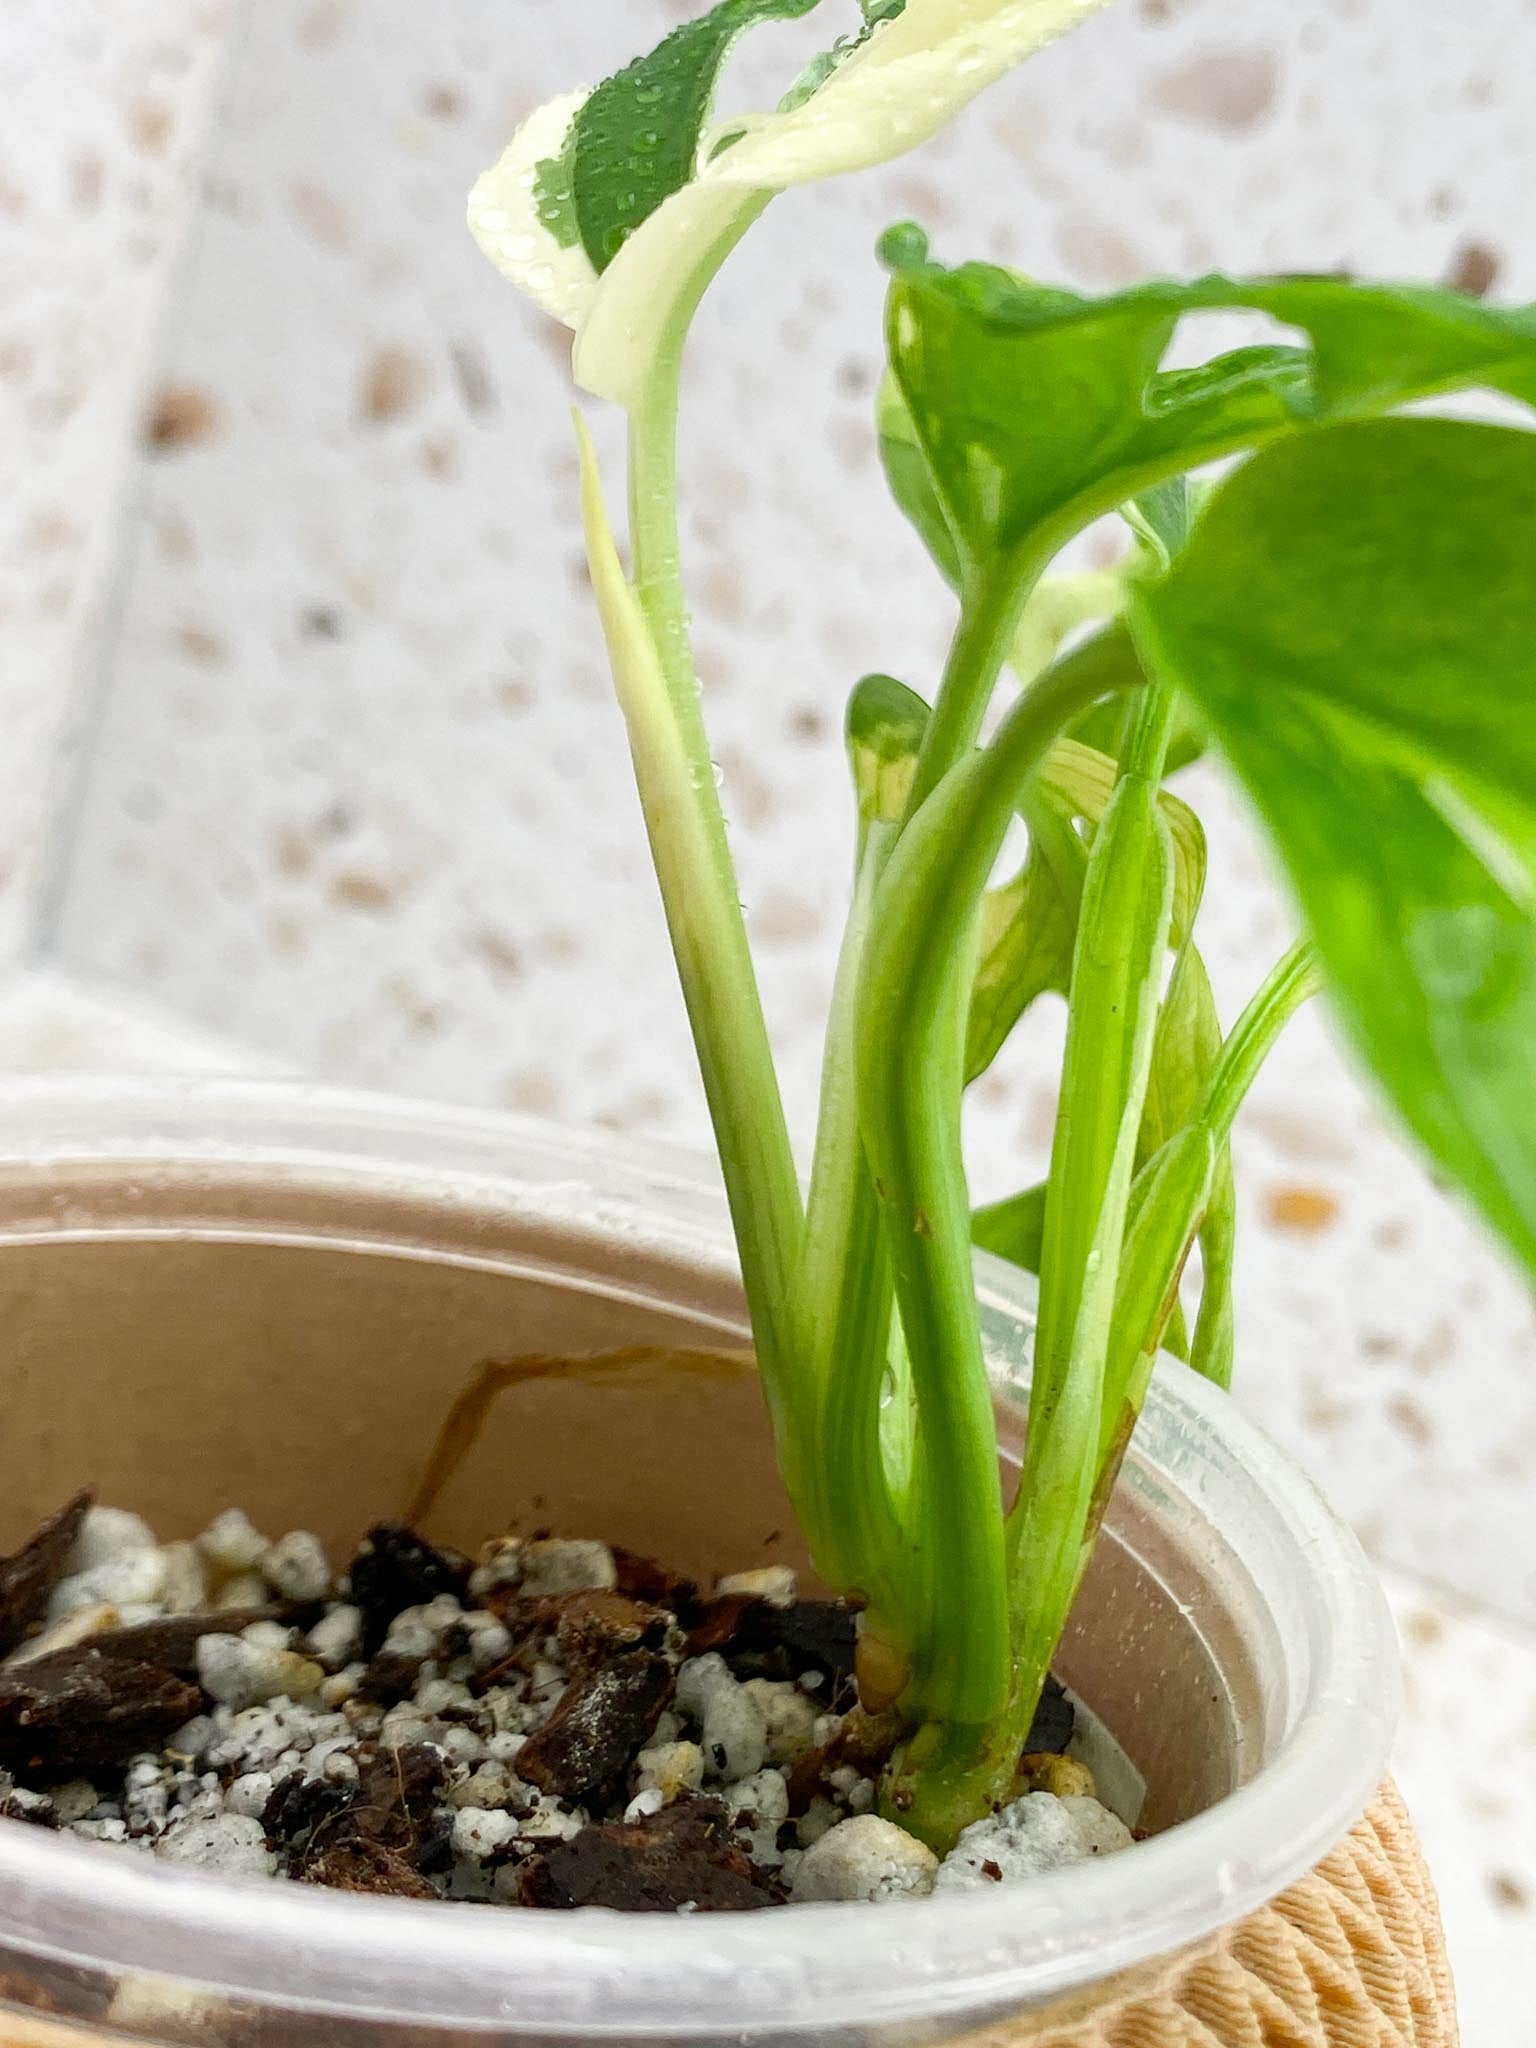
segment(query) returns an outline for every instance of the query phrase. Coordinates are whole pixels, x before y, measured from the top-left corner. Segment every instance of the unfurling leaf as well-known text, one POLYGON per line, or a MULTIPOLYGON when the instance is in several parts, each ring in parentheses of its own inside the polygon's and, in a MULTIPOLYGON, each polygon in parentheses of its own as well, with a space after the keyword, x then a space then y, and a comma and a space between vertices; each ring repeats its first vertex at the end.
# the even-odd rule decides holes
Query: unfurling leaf
POLYGON ((573 124, 588 95, 578 90, 544 104, 519 128, 496 165, 477 180, 469 196, 467 216, 471 233, 485 255, 545 312, 573 328, 579 327, 596 291, 597 275, 580 241, 571 188, 568 153, 573 124))
MULTIPOLYGON (((1536 1090, 1529 1085, 1536 1034, 1536 928, 1530 884, 1536 813, 1536 435, 1444 420, 1408 419, 1323 428, 1257 456, 1219 489, 1170 577, 1138 595, 1135 619, 1149 662, 1197 701, 1264 820, 1294 885, 1333 1001, 1356 1047, 1430 1152, 1536 1271, 1536 1090)), ((1519 381, 1508 359, 1499 376, 1519 381)))
MULTIPOLYGON (((1026 860, 1014 879, 989 891, 983 901, 978 962, 974 979, 967 1035, 966 1076, 970 1082, 989 1066, 1024 1013, 1045 993, 1068 993, 1088 848, 1074 821, 1081 820, 1091 833, 1102 820, 1116 786, 1116 765, 1112 759, 1072 739, 1056 742, 1036 772, 1023 808, 1032 835, 1026 860)), ((1195 814, 1178 798, 1163 790, 1158 801, 1173 847, 1174 888, 1171 942, 1185 948, 1204 885, 1206 857, 1204 833, 1195 814)), ((1158 1131, 1157 1143, 1172 1130, 1158 1131)))
POLYGON ((773 18, 794 18, 809 13, 820 0, 722 0, 704 15, 675 29, 655 49, 600 85, 580 107, 564 152, 575 220, 588 257, 598 274, 605 270, 626 241, 671 196, 695 176, 720 70, 736 38, 756 23, 773 18))
POLYGON ((1048 856, 1041 841, 1049 826, 1042 809, 1036 812, 1034 839, 1022 868, 1012 880, 988 891, 983 901, 979 950, 968 1015, 965 1070, 967 1084, 988 1068, 1025 1012, 1045 993, 1067 994, 1087 855, 1079 841, 1074 852, 1070 821, 1060 817, 1054 824, 1065 858, 1048 856))
POLYGON ((575 373, 584 389, 636 411, 644 404, 659 363, 672 348, 710 277, 771 198, 781 190, 889 161, 931 137, 984 88, 1091 12, 1102 0, 877 0, 863 7, 863 31, 804 72, 778 111, 731 117, 699 131, 723 48, 716 48, 755 18, 806 11, 812 0, 729 0, 612 82, 615 127, 591 117, 602 146, 581 147, 579 95, 533 116, 496 167, 480 180, 471 202, 471 226, 492 260, 541 304, 578 328, 575 373), (636 126, 635 74, 672 46, 664 77, 641 88, 658 91, 655 122, 636 126), (655 170, 615 176, 647 153, 626 151, 629 138, 655 132, 655 170), (582 246, 562 246, 558 230, 572 216, 550 194, 569 194, 582 246), (565 158, 571 175, 540 173, 540 165, 565 158), (584 153, 594 166, 590 182, 582 170, 584 153), (632 192, 635 204, 621 214, 616 209, 632 192), (686 181, 666 189, 682 165, 686 181))
POLYGON ((1046 1183, 1040 1182, 1011 1197, 978 1208, 972 1215, 972 1237, 976 1246, 1033 1274, 1039 1273, 1044 1226, 1046 1183))
POLYGON ((863 677, 850 695, 846 724, 846 740, 862 825, 898 822, 905 812, 920 747, 930 711, 923 699, 896 679, 877 673, 863 677))

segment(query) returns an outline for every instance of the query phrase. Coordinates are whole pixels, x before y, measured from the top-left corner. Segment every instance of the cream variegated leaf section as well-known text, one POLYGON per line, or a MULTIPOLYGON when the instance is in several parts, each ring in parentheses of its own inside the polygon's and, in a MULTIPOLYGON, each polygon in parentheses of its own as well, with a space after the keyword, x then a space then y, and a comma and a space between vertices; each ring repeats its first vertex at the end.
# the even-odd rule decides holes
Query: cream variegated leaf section
POLYGON ((867 168, 899 156, 930 138, 979 92, 1102 4, 1104 0, 910 0, 902 13, 883 23, 845 58, 811 97, 791 109, 718 123, 703 144, 696 176, 648 217, 598 279, 580 247, 562 248, 538 214, 534 166, 557 154, 583 96, 568 96, 531 116, 498 165, 480 180, 471 203, 471 225, 488 256, 541 305, 576 328, 575 373, 582 387, 635 411, 643 405, 655 367, 716 268, 768 199, 788 187, 867 168))
POLYGON ((575 118, 591 94, 585 89, 563 95, 541 106, 519 127, 500 159, 475 182, 468 199, 467 225, 482 251, 502 273, 547 312, 570 327, 580 330, 597 290, 599 278, 579 240, 567 248, 540 216, 539 167, 560 157, 575 118))

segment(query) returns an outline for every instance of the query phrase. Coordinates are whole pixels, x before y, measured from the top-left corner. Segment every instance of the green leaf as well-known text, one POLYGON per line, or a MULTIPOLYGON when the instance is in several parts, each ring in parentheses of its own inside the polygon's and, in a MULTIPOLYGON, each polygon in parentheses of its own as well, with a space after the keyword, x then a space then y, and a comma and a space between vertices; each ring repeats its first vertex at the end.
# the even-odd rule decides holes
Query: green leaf
POLYGON ((896 377, 888 372, 882 381, 877 399, 876 420, 880 458, 893 498, 917 532, 942 575, 952 588, 959 589, 963 568, 959 547, 934 482, 917 430, 896 377))
MULTIPOLYGON (((1073 821, 1097 828, 1113 795, 1117 776, 1114 760, 1071 739, 1056 742, 1037 771, 1022 806, 1031 834, 1029 854, 1014 879, 989 891, 983 901, 979 953, 968 1023, 965 1078, 971 1082, 989 1066, 1022 1016, 1043 994, 1068 992, 1088 850, 1073 821)), ((1173 846, 1174 889, 1171 942, 1186 945, 1204 886, 1206 855, 1204 835, 1197 816, 1180 799, 1163 790, 1157 800, 1173 846)), ((1173 1125, 1158 1131, 1156 1142, 1171 1134, 1173 1125)))
MULTIPOLYGON (((1101 822, 1116 787, 1116 761, 1074 738, 1059 740, 1051 749, 1036 776, 1041 786, 1068 808, 1068 813, 1095 827, 1101 822)), ((1174 888, 1171 942, 1181 946, 1188 940, 1204 890, 1207 857, 1204 830, 1197 815, 1187 804, 1167 790, 1160 790, 1157 801, 1172 844, 1174 860, 1174 888)))
POLYGON ((1206 1211, 1218 1166, 1219 1150, 1209 1130, 1195 1123, 1175 1133, 1143 1167, 1132 1190, 1105 1364, 1099 1447, 1101 1476, 1108 1467, 1111 1482, 1143 1402, 1156 1352, 1177 1309, 1179 1279, 1206 1211))
POLYGON ((1140 541, 1151 549, 1160 567, 1166 569, 1182 550, 1191 530, 1193 521, 1193 495, 1185 477, 1177 476, 1154 486, 1122 508, 1122 515, 1140 541))
POLYGON ((538 161, 533 174, 533 195, 539 222, 553 237, 560 249, 569 250, 577 247, 582 238, 575 197, 572 166, 576 122, 566 132, 559 154, 538 161))
POLYGON ((886 238, 884 253, 895 269, 887 320, 889 360, 941 515, 960 557, 962 576, 994 556, 1020 548, 1041 529, 1072 528, 1160 480, 1159 454, 1192 451, 1190 461, 1283 430, 1311 405, 1307 357, 1297 349, 1246 351, 1196 372, 1158 373, 1182 310, 1204 301, 1197 288, 1156 285, 1095 302, 979 264, 948 271, 927 262, 911 241, 886 238))
POLYGON ((1536 308, 1500 308, 1452 291, 1408 284, 1358 284, 1338 278, 1297 276, 1260 283, 1244 302, 1311 333, 1316 360, 1315 383, 1319 412, 1328 416, 1374 412, 1400 404, 1404 397, 1478 386, 1536 405, 1536 308))
POLYGON ((1199 1238, 1201 1253, 1201 1294, 1189 1356, 1191 1368, 1224 1389, 1231 1387, 1235 1358, 1234 1276, 1237 1222, 1236 1191, 1228 1152, 1224 1149, 1218 1165, 1199 1238))
POLYGON ((807 15, 819 0, 721 0, 707 14, 674 30, 655 48, 597 87, 578 112, 564 153, 574 214, 583 246, 596 271, 603 273, 630 235, 694 176, 719 72, 737 37, 759 21, 807 15))
MULTIPOLYGON (((1042 995, 1067 993, 1087 851, 1079 843, 1075 875, 1047 857, 1037 835, 1019 873, 1009 882, 987 892, 983 902, 979 950, 968 1016, 965 1068, 965 1081, 973 1081, 992 1063, 1021 1017, 1042 995)), ((1061 824, 1064 839, 1070 837, 1070 824, 1061 824)))
POLYGON ((1054 661, 1066 641, 1082 627, 1118 617, 1124 602, 1128 579, 1120 568, 1048 575, 1032 590, 1026 602, 1009 650, 1009 664, 1024 683, 1032 680, 1054 661))
POLYGON ((1536 1270, 1536 1093, 1529 1081, 1536 1026, 1536 927, 1526 877, 1536 818, 1536 436, 1504 428, 1410 418, 1326 428, 1258 455, 1218 491, 1171 576, 1137 596, 1136 625, 1150 663, 1194 696, 1266 823, 1294 884, 1335 1006, 1358 1049, 1425 1146, 1536 1270))
POLYGON ((1146 495, 1183 471, 1335 417, 1378 411, 1429 394, 1477 383, 1536 403, 1536 312, 1500 312, 1454 294, 1410 287, 1363 287, 1333 278, 1201 279, 1189 284, 1156 283, 1093 301, 980 264, 948 270, 928 261, 922 237, 907 228, 886 237, 883 254, 894 273, 887 318, 889 357, 898 395, 885 403, 883 420, 905 419, 906 450, 898 497, 930 544, 943 532, 961 580, 994 557, 1037 544, 1041 532, 1063 538, 1093 517, 1139 497, 1142 523, 1161 521, 1163 550, 1180 539, 1168 506, 1146 495), (1159 369, 1181 318, 1189 312, 1254 309, 1309 332, 1314 346, 1245 348, 1191 369, 1159 369), (919 456, 926 469, 926 501, 911 478, 919 456))
POLYGON ((876 29, 902 12, 907 0, 859 0, 864 23, 856 34, 839 38, 830 50, 818 55, 804 70, 780 103, 780 112, 793 111, 814 95, 853 53, 867 42, 876 29))
POLYGON ((919 751, 929 716, 929 707, 921 697, 894 678, 879 673, 863 676, 850 695, 846 723, 846 741, 862 826, 876 822, 897 823, 904 815, 919 751))
MULTIPOLYGON (((1222 1033, 1209 978, 1197 947, 1185 940, 1160 1015, 1138 1151, 1138 1163, 1145 1163, 1197 1117, 1222 1050, 1222 1033)), ((1231 1373, 1233 1321, 1231 1303, 1237 1205, 1228 1144, 1223 1141, 1216 1150, 1201 1231, 1202 1281, 1194 1341, 1189 1354, 1197 1370, 1228 1385, 1231 1373)))
POLYGON ((972 1217, 972 1238, 977 1246, 1031 1273, 1039 1274, 1045 1212, 1046 1184, 1041 1182, 1013 1196, 976 1209, 972 1217))

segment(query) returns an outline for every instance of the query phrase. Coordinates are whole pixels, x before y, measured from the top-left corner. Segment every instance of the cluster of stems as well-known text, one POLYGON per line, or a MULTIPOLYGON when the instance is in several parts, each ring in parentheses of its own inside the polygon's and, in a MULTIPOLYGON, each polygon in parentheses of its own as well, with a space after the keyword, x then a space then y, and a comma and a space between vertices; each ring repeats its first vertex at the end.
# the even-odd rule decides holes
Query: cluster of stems
MULTIPOLYGON (((1169 1340, 1217 1379, 1230 1368, 1231 1118, 1265 1051, 1314 978, 1304 949, 1287 957, 1222 1047, 1191 931, 1201 877, 1181 877, 1163 784, 1175 703, 1113 625, 1028 677, 990 739, 980 737, 1037 583, 1066 535, 1039 534, 962 581, 954 640, 919 740, 862 815, 852 904, 831 1000, 816 1143, 807 1189, 797 1174, 693 672, 677 529, 676 445, 683 319, 629 428, 629 575, 621 567, 586 443, 584 497, 589 550, 659 882, 715 1132, 780 1465, 822 1577, 862 1604, 859 1676, 864 1708, 899 1715, 905 1732, 882 1788, 887 1811, 937 1846, 1010 1792, 1029 1726, 1143 1400, 1157 1347, 1169 1340), (1019 816, 1074 916, 1060 1106, 1047 1182, 1004 1208, 1033 1237, 1040 1301, 1023 1470, 1006 1498, 973 1269, 973 1223, 960 1141, 963 1091, 1027 1002, 1027 975, 979 1054, 971 1003, 989 893, 1006 834, 1019 816), (1164 1037, 1209 1039, 1197 1097, 1156 1085, 1164 1037), (1088 712, 1122 698, 1119 751, 1109 762, 1070 739, 1088 712), (1179 1281, 1197 1238, 1206 1264, 1201 1316, 1189 1345, 1179 1281), (1102 784, 1063 803, 1051 770, 1078 763, 1102 770, 1102 784)), ((1022 921, 1007 942, 1027 952, 1033 936, 1022 921)))

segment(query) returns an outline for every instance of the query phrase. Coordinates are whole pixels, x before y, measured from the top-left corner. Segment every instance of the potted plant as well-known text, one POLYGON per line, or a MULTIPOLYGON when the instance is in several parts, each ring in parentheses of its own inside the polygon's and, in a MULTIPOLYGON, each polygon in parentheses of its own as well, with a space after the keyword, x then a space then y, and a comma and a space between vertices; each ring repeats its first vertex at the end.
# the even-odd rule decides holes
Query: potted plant
MULTIPOLYGON (((110 1940, 73 1948, 41 1997, 168 2036, 250 2005, 278 2037, 273 1957, 302 1940, 309 1973, 293 1999, 351 2023, 613 2036, 866 2038, 883 2023, 932 2035, 1085 1987, 1214 1931, 1314 1864, 1358 1814, 1383 1763, 1390 1685, 1379 1617, 1349 1544, 1217 1398, 1232 1372, 1232 1119, 1283 1022, 1319 985, 1408 1126, 1523 1258, 1536 1251, 1533 1131, 1521 1073, 1532 981, 1536 445, 1525 431, 1403 413, 1466 386, 1536 400, 1536 319, 1440 292, 1331 278, 1197 279, 1090 300, 982 265, 941 266, 916 228, 893 228, 880 442, 891 486, 957 600, 951 657, 927 696, 886 675, 855 683, 846 728, 859 821, 851 912, 831 1008, 816 1153, 802 1193, 780 1101, 692 668, 677 530, 675 445, 684 342, 707 283, 776 192, 908 149, 1084 8, 1058 0, 881 0, 762 117, 712 119, 713 82, 737 33, 816 0, 725 0, 603 84, 536 113, 470 202, 486 250, 575 332, 576 381, 629 418, 629 565, 621 561, 584 431, 582 493, 589 559, 714 1126, 773 1449, 808 1568, 854 1614, 860 1781, 884 1858, 806 1885, 803 1843, 790 1896, 871 1900, 965 1868, 979 1889, 907 1903, 704 1926, 466 1929, 445 1909, 214 1889, 195 1901, 166 1873, 114 1873, 110 1940), (1196 942, 1205 842, 1167 778, 1206 747, 1238 774, 1292 879, 1307 931, 1224 1036, 1196 942), (1150 1817, 1188 1823, 1022 1898, 999 1859, 1047 1799, 1031 1739, 1054 1663, 1149 1770, 1150 1817), (1067 1005, 1060 1107, 1047 1181, 973 1215, 960 1151, 961 1100, 1030 1006, 1050 996, 1067 1005), (1165 368, 1184 314, 1242 308, 1297 336, 1165 368), (1089 523, 1120 515, 1131 544, 1114 573, 1052 579, 1055 557, 1089 523), (128 1964, 214 1988, 144 2004, 128 1964), (1033 1324, 1026 1418, 997 1397, 1033 1324), (392 1957, 406 1911, 416 1914, 410 1970, 392 1957), (1028 852, 1000 877, 1005 841, 1022 819, 1028 852), (1153 1380, 1160 1349, 1192 1370, 1153 1380)), ((762 1443, 744 1429, 739 1363, 662 1361, 646 1339, 732 1330, 727 1267, 684 1191, 604 1159, 577 1186, 588 1214, 554 1208, 547 1172, 490 1171, 463 1127, 334 1106, 252 1151, 261 1110, 217 1094, 185 1113, 116 1104, 110 1143, 39 1111, 31 1147, 122 1274, 135 1341, 177 1274, 162 1238, 175 1218, 202 1289, 225 1268, 233 1355, 249 1359, 277 1300, 300 1300, 343 1364, 297 1411, 374 1445, 347 1497, 377 1513, 382 1476, 435 1422, 449 1356, 626 1346, 583 1372, 504 1371, 535 1405, 500 1512, 655 1551, 716 1571, 761 1564, 762 1443), (332 1291, 384 1248, 399 1331, 419 1340, 431 1272, 496 1271, 518 1296, 515 1346, 468 1312, 380 1443, 358 1412, 358 1353, 332 1291), (638 1487, 594 1436, 634 1400, 667 1446, 638 1487), (450 1161, 434 1209, 421 1147, 450 1161), (267 1255, 306 1236, 317 1264, 267 1255)), ((17 1957, 46 1948, 79 1884, 77 1845, 21 1846, 0 1833, 0 1897, 24 1923, 17 1957)), ((1445 1996, 1401 1958, 1358 1995, 1400 2000, 1406 2039, 1450 2039, 1445 1996)), ((85 1295, 71 1291, 56 1328, 118 1360, 85 1295)), ((495 1374, 462 1391, 447 1447, 484 1424, 495 1374)), ((42 1256, 19 1165, 12 1273, 42 1256)), ((758 1610, 780 1597, 759 1577, 735 1596, 758 1610)), ((1331 2039, 1325 1997, 1301 2037, 1331 2039)))
POLYGON ((1443 292, 1322 277, 1157 282, 1094 301, 984 264, 940 265, 918 228, 893 227, 879 437, 890 485, 957 601, 950 657, 926 696, 880 674, 854 684, 846 727, 860 821, 852 907, 831 1013, 814 1169, 803 1202, 791 1157, 693 675, 677 536, 674 438, 687 329, 709 281, 776 191, 902 151, 1083 10, 1080 5, 866 5, 864 27, 810 67, 770 116, 711 121, 712 82, 735 36, 760 19, 808 12, 805 0, 737 0, 690 22, 606 83, 536 114, 471 199, 471 224, 490 256, 574 331, 577 384, 627 413, 630 568, 622 566, 581 422, 588 553, 725 1175, 780 1464, 818 1564, 833 1585, 861 1594, 860 1687, 910 1724, 883 1797, 915 1832, 942 1844, 1004 1793, 1162 1345, 1222 1386, 1232 1372, 1230 1127, 1284 1021, 1319 985, 1404 1120, 1521 1256, 1536 1253, 1524 1052, 1534 984, 1526 826, 1536 742, 1527 733, 1536 444, 1523 429, 1397 415, 1412 403, 1468 387, 1536 399, 1536 320, 1443 292), (1207 745, 1232 767, 1266 825, 1308 927, 1224 1039, 1194 937, 1206 866, 1199 822, 1163 785, 1171 770, 1207 745), (960 1151, 960 1101, 1030 1005, 1054 993, 1068 1008, 1060 1103, 1047 1181, 973 1216, 960 1151), (1040 1274, 1040 1310, 1023 1481, 1007 1513, 990 1501, 994 1446, 970 1255, 974 1241, 1040 1274), (1185 314, 1249 310, 1299 336, 1165 368, 1185 314), (1050 565, 1076 534, 1118 510, 1133 538, 1118 575, 1050 579, 1050 565), (1179 1283, 1194 1245, 1203 1252, 1198 1312, 1186 1330, 1179 1283), (1029 852, 1004 879, 999 857, 1020 818, 1029 852))

